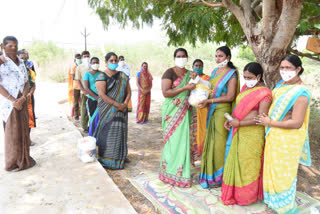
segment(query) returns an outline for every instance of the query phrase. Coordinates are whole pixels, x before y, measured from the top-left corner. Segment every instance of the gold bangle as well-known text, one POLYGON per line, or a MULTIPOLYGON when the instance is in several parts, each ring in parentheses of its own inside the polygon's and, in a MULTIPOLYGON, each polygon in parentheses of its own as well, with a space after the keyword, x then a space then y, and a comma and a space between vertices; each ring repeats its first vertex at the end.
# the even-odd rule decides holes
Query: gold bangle
POLYGON ((8 100, 11 95, 10 93, 7 97, 8 100))
POLYGON ((212 99, 211 99, 211 100, 212 105, 214 100, 212 99))

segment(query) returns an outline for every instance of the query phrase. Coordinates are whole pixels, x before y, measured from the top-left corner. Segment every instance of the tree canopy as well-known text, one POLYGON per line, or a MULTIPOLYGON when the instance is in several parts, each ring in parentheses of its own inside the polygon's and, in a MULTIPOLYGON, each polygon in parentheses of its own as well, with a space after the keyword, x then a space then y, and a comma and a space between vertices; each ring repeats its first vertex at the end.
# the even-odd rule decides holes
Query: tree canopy
POLYGON ((280 77, 278 70, 280 60, 286 53, 293 53, 300 56, 305 56, 320 61, 320 54, 303 53, 296 50, 296 42, 299 36, 312 34, 316 28, 320 29, 320 0, 206 0, 98 0, 88 0, 89 4, 96 12, 100 17, 106 30, 111 21, 115 20, 122 28, 132 21, 134 27, 139 28, 145 24, 152 25, 155 18, 159 18, 162 22, 162 26, 169 38, 169 45, 179 46, 189 42, 194 45, 197 41, 218 43, 225 42, 230 47, 246 44, 251 47, 257 60, 265 70, 264 76, 268 85, 272 88, 280 77))
MULTIPOLYGON (((210 7, 210 4, 218 6, 219 1, 212 1, 208 2, 197 0, 139 0, 88 0, 90 6, 96 10, 96 12, 100 17, 106 30, 112 19, 116 21, 123 27, 127 26, 128 22, 132 22, 134 27, 139 29, 145 24, 152 25, 155 17, 161 19, 163 28, 166 32, 169 38, 169 45, 182 45, 188 42, 195 45, 196 41, 207 42, 216 42, 214 43, 226 42, 228 46, 232 47, 240 45, 247 41, 241 26, 237 19, 227 8, 222 7, 210 7)), ((295 42, 299 36, 313 34, 316 29, 320 29, 320 0, 308 0, 303 2, 300 20, 295 33, 292 44, 289 50, 295 50, 295 42)), ((251 2, 251 7, 254 13, 255 18, 258 23, 262 20, 262 0, 255 0, 251 2)), ((233 3, 240 5, 240 0, 234 0, 233 3)))

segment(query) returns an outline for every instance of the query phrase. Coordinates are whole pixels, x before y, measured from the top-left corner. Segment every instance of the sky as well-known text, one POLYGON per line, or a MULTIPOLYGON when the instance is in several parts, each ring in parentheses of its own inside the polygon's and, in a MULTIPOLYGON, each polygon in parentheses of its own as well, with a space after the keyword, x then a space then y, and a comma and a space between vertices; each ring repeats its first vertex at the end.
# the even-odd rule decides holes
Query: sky
POLYGON ((0 37, 1 39, 8 35, 13 35, 18 39, 20 44, 25 45, 35 40, 52 41, 56 42, 61 46, 76 46, 83 45, 84 41, 83 34, 85 26, 87 28, 88 38, 88 44, 95 46, 103 45, 105 43, 133 43, 145 41, 159 42, 167 40, 165 34, 161 29, 159 20, 155 20, 153 27, 145 26, 140 31, 129 26, 124 29, 120 29, 116 23, 112 24, 108 30, 104 30, 101 22, 99 18, 87 3, 87 0, 0 0, 1 9, 0 13, 1 25, 0 37))
MULTIPOLYGON (((103 29, 102 23, 99 18, 95 13, 88 5, 86 0, 0 0, 1 9, 0 14, 1 25, 0 38, 1 39, 8 35, 14 35, 19 41, 20 46, 24 46, 30 44, 33 40, 54 41, 60 46, 68 48, 76 48, 84 46, 84 38, 82 34, 85 27, 87 28, 88 38, 88 47, 102 47, 107 43, 119 43, 123 44, 130 43, 134 43, 146 41, 167 43, 168 39, 165 33, 161 28, 160 24, 160 20, 155 20, 153 26, 144 26, 142 29, 138 30, 128 26, 124 29, 120 29, 116 23, 112 24, 107 31, 103 29)), ((298 50, 305 49, 307 37, 303 37, 298 44, 298 50)))

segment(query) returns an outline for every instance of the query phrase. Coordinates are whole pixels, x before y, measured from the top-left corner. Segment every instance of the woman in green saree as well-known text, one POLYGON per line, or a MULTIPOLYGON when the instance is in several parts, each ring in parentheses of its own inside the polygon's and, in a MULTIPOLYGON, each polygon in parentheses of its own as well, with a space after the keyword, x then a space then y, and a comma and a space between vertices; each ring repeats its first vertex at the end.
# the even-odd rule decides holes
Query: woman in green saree
POLYGON ((190 76, 191 72, 186 69, 185 66, 188 60, 188 55, 186 50, 182 48, 178 48, 174 53, 175 62, 176 66, 167 70, 162 77, 162 92, 165 98, 165 100, 162 106, 162 121, 163 137, 165 145, 161 156, 159 179, 167 183, 181 187, 191 187, 190 166, 190 131, 191 113, 189 103, 188 104, 189 91, 195 89, 195 84, 189 84, 190 76))
POLYGON ((199 109, 208 106, 207 128, 204 147, 202 155, 200 179, 200 183, 203 188, 207 188, 213 186, 221 185, 222 181, 226 144, 228 132, 224 127, 225 120, 224 115, 226 113, 230 113, 233 107, 233 103, 239 91, 239 86, 238 73, 232 62, 230 61, 231 57, 231 50, 226 46, 222 46, 217 49, 215 59, 218 67, 213 70, 209 81, 213 89, 213 93, 211 94, 209 99, 202 101, 199 105, 199 109))

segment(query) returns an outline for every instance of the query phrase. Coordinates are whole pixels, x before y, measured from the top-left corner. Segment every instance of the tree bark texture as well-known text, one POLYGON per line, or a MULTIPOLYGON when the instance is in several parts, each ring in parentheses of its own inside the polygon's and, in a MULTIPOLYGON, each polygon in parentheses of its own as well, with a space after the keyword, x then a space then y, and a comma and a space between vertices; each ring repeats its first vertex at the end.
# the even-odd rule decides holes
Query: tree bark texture
POLYGON ((278 69, 280 64, 281 58, 285 56, 288 48, 294 35, 300 17, 302 4, 302 0, 265 0, 261 1, 262 5, 262 19, 258 21, 254 14, 254 9, 250 3, 250 1, 244 0, 240 0, 240 5, 236 5, 232 0, 222 0, 223 6, 232 12, 239 22, 245 34, 249 44, 256 56, 257 62, 261 64, 264 70, 264 75, 267 86, 273 88, 280 79, 279 71, 278 69))

